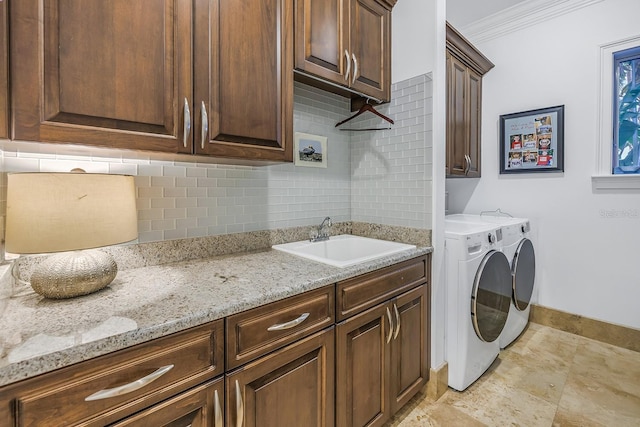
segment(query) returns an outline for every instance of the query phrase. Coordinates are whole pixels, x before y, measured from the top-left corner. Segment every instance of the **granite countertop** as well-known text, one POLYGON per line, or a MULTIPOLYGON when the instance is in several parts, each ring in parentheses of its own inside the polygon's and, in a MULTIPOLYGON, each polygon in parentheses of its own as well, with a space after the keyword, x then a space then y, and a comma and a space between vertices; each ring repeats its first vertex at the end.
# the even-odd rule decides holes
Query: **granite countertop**
POLYGON ((0 386, 11 383, 195 326, 268 303, 314 289, 431 252, 430 246, 414 249, 351 267, 339 268, 306 260, 272 249, 129 269, 119 272, 115 280, 105 289, 87 296, 66 300, 48 300, 34 293, 4 300, 5 307, 0 319, 0 386))

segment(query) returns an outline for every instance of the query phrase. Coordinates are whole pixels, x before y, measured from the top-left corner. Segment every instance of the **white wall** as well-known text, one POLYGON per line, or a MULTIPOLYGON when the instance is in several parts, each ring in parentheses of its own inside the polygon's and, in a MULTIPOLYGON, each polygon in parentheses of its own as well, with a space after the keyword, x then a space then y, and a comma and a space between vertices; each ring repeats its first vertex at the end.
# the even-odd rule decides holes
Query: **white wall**
POLYGON ((433 71, 436 48, 436 34, 437 28, 435 16, 436 4, 442 0, 399 0, 393 9, 392 14, 392 81, 396 82, 404 80, 433 71))
POLYGON ((445 309, 446 303, 443 282, 444 250, 444 236, 442 228, 444 220, 444 208, 445 122, 445 32, 446 0, 399 0, 393 10, 392 50, 393 54, 392 79, 397 81, 428 73, 432 80, 432 103, 430 112, 432 120, 431 130, 431 149, 426 149, 426 155, 430 156, 433 178, 430 197, 426 201, 432 205, 425 207, 425 212, 431 212, 431 224, 426 225, 432 229, 432 243, 434 250, 432 255, 431 310, 431 365, 435 368, 440 367, 445 360, 445 309))
POLYGON ((639 34, 640 1, 635 0, 606 0, 564 15, 535 22, 505 36, 475 44, 496 66, 483 79, 482 179, 447 180, 450 211, 472 213, 499 208, 516 216, 530 217, 534 233, 537 263, 538 304, 552 308, 630 327, 640 328, 640 281, 638 244, 640 237, 640 199, 638 191, 602 193, 592 190, 591 177, 595 172, 598 102, 598 58, 600 45, 639 34), (558 174, 499 175, 499 115, 504 114, 565 104, 565 172, 558 174), (637 215, 615 215, 623 210, 637 215))

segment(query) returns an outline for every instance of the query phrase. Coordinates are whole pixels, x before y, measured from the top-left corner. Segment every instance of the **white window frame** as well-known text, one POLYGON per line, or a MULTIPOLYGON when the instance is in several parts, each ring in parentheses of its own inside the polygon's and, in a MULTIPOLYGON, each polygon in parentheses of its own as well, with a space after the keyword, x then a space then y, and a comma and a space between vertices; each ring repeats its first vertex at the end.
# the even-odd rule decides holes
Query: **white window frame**
POLYGON ((598 110, 597 131, 596 172, 592 177, 592 182, 595 189, 604 190, 617 190, 640 189, 640 174, 634 175, 616 175, 612 174, 613 136, 613 89, 614 85, 613 64, 613 53, 640 46, 640 35, 599 46, 599 59, 600 65, 598 79, 599 84, 598 93, 598 110))

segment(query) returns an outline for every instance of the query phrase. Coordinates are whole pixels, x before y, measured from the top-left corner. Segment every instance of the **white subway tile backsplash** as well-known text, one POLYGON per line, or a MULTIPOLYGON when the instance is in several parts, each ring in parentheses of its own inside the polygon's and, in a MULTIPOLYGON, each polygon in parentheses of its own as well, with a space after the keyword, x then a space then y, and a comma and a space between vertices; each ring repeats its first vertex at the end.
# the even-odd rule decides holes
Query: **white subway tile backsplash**
POLYGON ((3 160, 4 166, 3 170, 9 172, 28 172, 40 169, 39 168, 39 159, 33 158, 6 157, 5 157, 3 160))
POLYGON ((163 208, 164 218, 169 219, 187 218, 187 208, 165 208, 164 210, 163 208))
POLYGON ((164 176, 181 177, 185 177, 186 175, 186 167, 174 166, 169 165, 166 165, 162 167, 164 176))
POLYGON ((114 174, 137 175, 138 171, 138 165, 133 164, 115 163, 109 163, 109 172, 107 173, 114 174))
POLYGON ((164 233, 164 231, 144 231, 140 232, 139 230, 138 237, 138 242, 142 243, 149 242, 160 241, 165 240, 164 233))
POLYGON ((157 176, 152 176, 151 181, 151 185, 155 187, 165 187, 163 188, 171 187, 175 187, 175 178, 173 177, 157 176))
POLYGON ((425 192, 427 187, 431 187, 431 173, 424 174, 431 161, 431 150, 424 149, 431 146, 431 133, 424 130, 431 128, 431 117, 425 118, 426 105, 431 105, 431 79, 427 76, 419 76, 403 82, 395 83, 392 88, 392 100, 388 107, 389 115, 393 116, 395 123, 392 130, 372 133, 365 132, 351 139, 352 170, 351 175, 351 217, 353 221, 383 223, 381 224, 425 228, 429 228, 431 223, 425 222, 431 206, 425 204, 425 192))
MULTIPOLYGON (((327 168, 298 167, 291 164, 277 164, 259 167, 177 161, 153 160, 141 153, 129 156, 126 151, 113 150, 107 154, 93 155, 91 149, 57 149, 55 155, 42 148, 45 144, 4 144, 1 152, 2 171, 67 171, 78 166, 90 172, 129 174, 136 176, 139 243, 170 239, 319 224, 325 216, 331 216, 334 221, 358 221, 426 228, 430 228, 431 156, 431 79, 427 76, 419 76, 393 85, 392 102, 375 107, 382 113, 393 117, 396 122, 390 130, 363 132, 345 132, 335 128, 335 123, 353 114, 348 99, 301 84, 296 83, 294 102, 294 131, 327 136, 327 168)), ((366 114, 352 122, 354 126, 386 127, 388 123, 370 114, 366 114)), ((0 216, 6 209, 3 193, 0 193, 0 216)))
POLYGON ((103 163, 93 162, 85 158, 85 160, 64 160, 52 158, 41 158, 39 164, 39 171, 44 172, 69 172, 75 168, 80 168, 89 173, 109 173, 109 163, 103 163))
POLYGON ((163 239, 166 240, 182 239, 187 238, 187 230, 185 229, 170 229, 164 231, 163 239))
POLYGON ((174 229, 176 228, 176 224, 175 220, 170 220, 165 219, 161 220, 152 220, 151 223, 151 230, 161 230, 174 229))
POLYGON ((160 198, 152 198, 151 201, 151 208, 154 209, 162 209, 175 208, 176 205, 175 202, 176 199, 172 197, 162 197, 160 198))
POLYGON ((162 170, 163 170, 162 166, 154 164, 138 164, 138 174, 142 176, 150 176, 152 177, 157 176, 161 176, 162 174, 162 170))

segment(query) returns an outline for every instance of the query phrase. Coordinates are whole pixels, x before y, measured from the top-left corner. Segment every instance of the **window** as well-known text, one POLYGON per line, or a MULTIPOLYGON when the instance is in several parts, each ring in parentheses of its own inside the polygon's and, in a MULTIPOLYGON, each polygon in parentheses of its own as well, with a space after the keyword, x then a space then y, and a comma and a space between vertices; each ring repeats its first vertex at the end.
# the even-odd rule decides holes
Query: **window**
POLYGON ((614 86, 613 107, 614 115, 612 119, 614 126, 614 137, 612 161, 613 174, 640 173, 640 50, 640 46, 613 53, 614 77, 614 86))
POLYGON ((640 169, 633 171, 634 154, 637 163, 640 149, 638 145, 638 100, 638 90, 640 61, 640 34, 632 37, 599 46, 598 102, 597 141, 596 169, 592 179, 594 190, 615 191, 636 190, 640 189, 640 169), (628 138, 630 131, 635 129, 633 136, 636 142, 635 149, 632 140, 628 138), (626 102, 636 93, 635 102, 626 102), (617 73, 618 68, 622 68, 624 73, 617 73), (629 85, 635 78, 635 85, 629 85), (632 113, 635 105, 635 117, 632 113), (622 99, 617 95, 623 94, 622 99), (621 116, 625 117, 620 121, 621 116))

